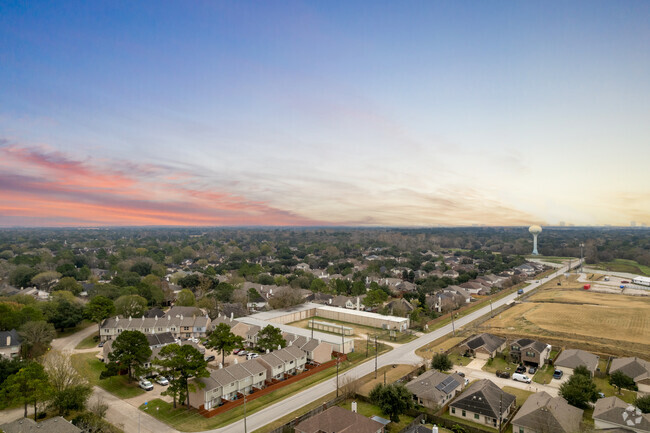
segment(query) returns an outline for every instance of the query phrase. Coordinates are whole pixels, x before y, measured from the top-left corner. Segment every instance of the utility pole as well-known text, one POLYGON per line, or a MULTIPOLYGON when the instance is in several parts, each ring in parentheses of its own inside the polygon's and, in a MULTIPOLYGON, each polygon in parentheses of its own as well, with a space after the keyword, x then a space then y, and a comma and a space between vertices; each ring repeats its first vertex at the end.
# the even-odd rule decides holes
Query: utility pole
POLYGON ((344 329, 342 324, 341 326, 341 330, 342 346, 341 344, 342 349, 341 353, 345 353, 344 332, 344 329))
POLYGON ((452 309, 451 313, 451 317, 452 327, 453 335, 455 338, 455 332, 454 317, 454 313, 452 309))
POLYGON ((500 393, 499 412, 499 432, 501 432, 502 424, 502 390, 500 393))
POLYGON ((377 336, 375 335, 375 371, 375 379, 377 379, 377 361, 378 353, 377 340, 377 336))
POLYGON ((384 387, 386 384, 386 371, 384 371, 384 387))
POLYGON ((244 395, 244 433, 247 433, 247 428, 246 411, 246 395, 244 395))
POLYGON ((337 384, 336 397, 340 396, 339 395, 339 358, 337 354, 336 364, 337 368, 337 372, 336 383, 337 384))
POLYGON ((582 274, 583 270, 583 253, 584 243, 580 243, 581 254, 580 267, 580 271, 582 274))

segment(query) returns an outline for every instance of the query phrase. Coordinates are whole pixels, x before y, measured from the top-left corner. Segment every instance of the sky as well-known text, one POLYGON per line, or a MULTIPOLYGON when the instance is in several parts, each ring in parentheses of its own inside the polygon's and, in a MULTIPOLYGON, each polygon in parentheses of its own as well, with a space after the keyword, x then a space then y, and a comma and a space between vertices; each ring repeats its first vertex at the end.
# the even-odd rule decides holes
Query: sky
POLYGON ((650 1, 280 1, 155 1, 4 1, 0 3, 0 226, 123 226, 127 225, 270 226, 321 226, 610 225, 650 224, 650 1))

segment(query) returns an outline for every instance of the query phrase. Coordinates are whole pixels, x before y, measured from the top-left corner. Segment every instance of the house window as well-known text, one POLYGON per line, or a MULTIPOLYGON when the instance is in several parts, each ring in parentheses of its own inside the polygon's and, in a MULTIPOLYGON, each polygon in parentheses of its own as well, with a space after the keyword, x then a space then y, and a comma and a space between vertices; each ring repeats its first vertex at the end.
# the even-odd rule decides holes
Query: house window
POLYGON ((466 417, 466 410, 462 410, 462 416, 465 417, 466 417))
POLYGON ((451 409, 451 413, 454 414, 456 413, 455 409, 453 406, 451 409))
POLYGON ((480 417, 478 413, 477 415, 475 412, 474 417, 474 419, 479 420, 480 417))
POLYGON ((524 430, 524 428, 523 427, 519 427, 519 433, 525 433, 524 430))
POLYGON ((527 351, 526 354, 526 356, 531 357, 535 357, 535 353, 533 352, 527 351))

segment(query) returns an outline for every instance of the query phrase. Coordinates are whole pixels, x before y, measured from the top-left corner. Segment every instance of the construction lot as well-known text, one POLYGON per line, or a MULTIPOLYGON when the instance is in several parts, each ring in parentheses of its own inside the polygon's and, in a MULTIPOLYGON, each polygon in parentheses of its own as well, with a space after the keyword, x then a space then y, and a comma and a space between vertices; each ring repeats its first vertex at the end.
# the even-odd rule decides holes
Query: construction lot
POLYGON ((650 298, 620 294, 594 292, 583 288, 584 283, 578 281, 578 276, 573 275, 567 280, 561 276, 562 286, 557 286, 557 279, 542 286, 536 293, 481 325, 478 331, 492 333, 510 338, 527 337, 541 340, 556 346, 569 347, 618 356, 637 356, 650 359, 650 298))

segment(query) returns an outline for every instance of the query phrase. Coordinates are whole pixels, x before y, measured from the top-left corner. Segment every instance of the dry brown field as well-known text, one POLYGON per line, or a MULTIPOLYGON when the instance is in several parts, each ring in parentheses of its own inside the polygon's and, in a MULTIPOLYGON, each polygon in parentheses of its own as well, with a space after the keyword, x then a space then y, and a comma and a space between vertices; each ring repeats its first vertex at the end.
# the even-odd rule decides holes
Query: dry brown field
POLYGON ((650 298, 618 294, 598 293, 582 289, 582 285, 574 281, 565 282, 562 277, 563 286, 557 286, 555 281, 546 285, 523 303, 516 305, 481 325, 480 331, 493 333, 507 337, 527 336, 539 339, 555 346, 578 348, 594 352, 619 356, 639 356, 650 360, 650 298))

